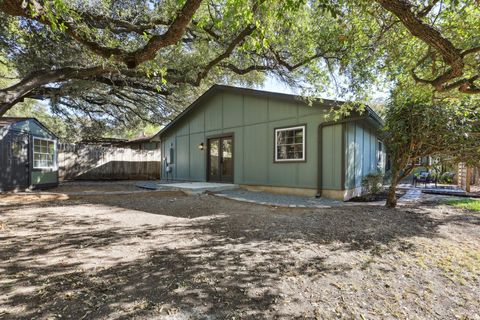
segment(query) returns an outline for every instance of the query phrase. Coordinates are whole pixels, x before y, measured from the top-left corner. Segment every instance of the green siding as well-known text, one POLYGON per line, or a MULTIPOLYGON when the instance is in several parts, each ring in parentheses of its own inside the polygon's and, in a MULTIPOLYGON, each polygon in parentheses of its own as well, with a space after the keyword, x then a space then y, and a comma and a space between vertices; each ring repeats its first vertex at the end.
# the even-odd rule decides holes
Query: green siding
MULTIPOLYGON (((246 126, 244 133, 244 152, 243 157, 244 165, 243 167, 244 173, 243 177, 236 177, 237 183, 252 184, 268 184, 268 167, 269 163, 268 154, 268 149, 269 145, 268 140, 267 127, 263 124, 258 124, 256 125, 246 126)), ((235 159, 240 159, 239 154, 235 152, 235 159)))
POLYGON ((54 184, 58 182, 58 175, 57 171, 47 172, 33 171, 31 175, 31 183, 34 187, 36 185, 47 184, 54 184))
MULTIPOLYGON (((274 98, 235 93, 220 92, 205 101, 162 135, 162 148, 164 155, 168 157, 170 145, 173 141, 176 155, 172 178, 180 180, 206 181, 206 148, 202 151, 197 148, 200 143, 206 144, 209 136, 225 133, 234 133, 234 183, 242 184, 265 185, 316 189, 318 174, 318 127, 325 119, 326 110, 318 106, 309 106, 299 101, 287 101, 274 98), (274 163, 274 128, 298 125, 306 125, 306 161, 293 163, 274 163)), ((323 188, 340 190, 342 173, 342 151, 346 158, 354 161, 347 160, 346 185, 356 185, 364 173, 375 168, 372 164, 376 152, 370 149, 376 145, 368 132, 347 123, 324 127, 322 149, 323 188), (345 126, 346 151, 342 150, 342 130, 345 126)))
POLYGON ((176 160, 177 178, 181 180, 188 180, 190 177, 190 146, 189 141, 190 135, 185 135, 183 136, 177 136, 176 141, 176 160))
POLYGON ((205 156, 206 152, 199 151, 198 147, 201 143, 205 143, 205 137, 204 133, 198 133, 190 135, 190 150, 189 173, 189 177, 186 179, 189 179, 197 181, 201 181, 206 179, 206 160, 205 156))
POLYGON ((268 121, 268 98, 262 98, 254 96, 244 96, 243 101, 244 99, 243 109, 244 107, 244 125, 266 122, 268 121))
POLYGON ((221 129, 222 127, 222 95, 217 95, 210 100, 207 104, 205 111, 205 128, 207 131, 221 129))
POLYGON ((326 189, 341 190, 342 162, 342 125, 340 124, 328 126, 322 128, 322 188, 326 189))
POLYGON ((21 121, 11 125, 10 129, 26 132, 30 133, 32 135, 40 138, 44 138, 54 140, 56 140, 56 137, 47 131, 41 126, 36 123, 36 121, 32 120, 24 120, 26 121, 21 121))
POLYGON ((197 148, 202 141, 206 145, 208 137, 223 133, 234 133, 234 182, 240 184, 270 185, 292 187, 316 188, 318 167, 317 151, 318 145, 317 137, 319 124, 324 121, 325 111, 320 107, 312 107, 296 101, 287 102, 282 100, 269 98, 229 93, 219 93, 211 98, 188 115, 162 136, 162 150, 168 159, 170 145, 173 141, 175 152, 175 162, 173 166, 173 178, 180 180, 206 181, 206 149, 202 151, 197 148), (306 162, 296 163, 274 163, 274 128, 306 124, 306 162))
POLYGON ((372 172, 377 172, 377 165, 378 137, 367 125, 360 123, 348 123, 346 131, 346 179, 345 183, 347 189, 361 187, 361 181, 364 176, 372 172))
POLYGON ((228 128, 237 127, 243 125, 243 96, 239 95, 229 94, 224 94, 223 103, 223 118, 224 128, 228 128))

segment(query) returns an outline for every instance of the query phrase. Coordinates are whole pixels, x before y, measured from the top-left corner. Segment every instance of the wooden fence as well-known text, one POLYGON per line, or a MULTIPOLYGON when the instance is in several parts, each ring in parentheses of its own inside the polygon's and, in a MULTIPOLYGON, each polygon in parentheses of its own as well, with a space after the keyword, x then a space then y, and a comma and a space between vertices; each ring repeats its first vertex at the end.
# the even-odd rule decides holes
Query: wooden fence
POLYGON ((79 179, 83 180, 144 179, 159 179, 161 170, 161 153, 159 149, 151 150, 136 150, 127 148, 107 147, 94 145, 72 144, 58 144, 58 156, 59 180, 74 180, 79 179))
POLYGON ((480 167, 470 167, 465 164, 467 163, 459 163, 458 165, 457 178, 457 185, 468 192, 470 192, 471 186, 476 185, 480 186, 480 167))

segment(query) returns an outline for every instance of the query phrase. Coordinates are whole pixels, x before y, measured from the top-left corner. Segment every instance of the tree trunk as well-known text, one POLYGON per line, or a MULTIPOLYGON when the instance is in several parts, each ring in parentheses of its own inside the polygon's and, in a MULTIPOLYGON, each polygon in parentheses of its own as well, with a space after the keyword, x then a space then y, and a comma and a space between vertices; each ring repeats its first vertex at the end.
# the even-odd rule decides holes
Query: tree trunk
POLYGON ((476 185, 480 187, 480 166, 479 166, 475 169, 477 169, 477 178, 476 185))
POLYGON ((399 180, 399 170, 396 168, 392 167, 392 175, 391 184, 388 191, 386 203, 386 207, 391 208, 395 208, 397 204, 396 191, 399 180))
POLYGON ((467 166, 466 169, 465 190, 466 192, 470 192, 471 188, 470 189, 471 183, 471 174, 472 172, 471 167, 467 166))
POLYGON ((391 208, 395 208, 397 204, 396 191, 396 184, 394 184, 392 183, 390 187, 387 195, 386 206, 386 207, 391 208))

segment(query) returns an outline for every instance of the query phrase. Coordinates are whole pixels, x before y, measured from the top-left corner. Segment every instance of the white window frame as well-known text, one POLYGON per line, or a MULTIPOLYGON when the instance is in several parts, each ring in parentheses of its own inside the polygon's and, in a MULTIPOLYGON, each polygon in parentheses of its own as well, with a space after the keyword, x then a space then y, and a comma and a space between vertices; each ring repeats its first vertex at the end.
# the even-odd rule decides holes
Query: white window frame
MULTIPOLYGON (((57 141, 52 139, 43 138, 33 137, 32 150, 32 158, 33 166, 32 164, 33 169, 49 169, 56 170, 57 168, 57 160, 56 162, 57 156, 57 141), (35 141, 38 141, 36 140, 41 141, 53 142, 54 146, 53 162, 53 166, 35 166, 35 141)), ((46 153, 37 152, 37 154, 44 154, 46 153)))
POLYGON ((300 162, 305 161, 306 157, 305 151, 306 147, 306 127, 305 125, 301 125, 299 126, 288 127, 282 128, 278 128, 274 130, 274 141, 275 139, 274 148, 274 158, 275 162, 300 162), (299 130, 297 129, 302 129, 302 158, 288 159, 279 159, 278 156, 278 146, 277 142, 278 142, 277 136, 278 132, 295 130, 299 130))

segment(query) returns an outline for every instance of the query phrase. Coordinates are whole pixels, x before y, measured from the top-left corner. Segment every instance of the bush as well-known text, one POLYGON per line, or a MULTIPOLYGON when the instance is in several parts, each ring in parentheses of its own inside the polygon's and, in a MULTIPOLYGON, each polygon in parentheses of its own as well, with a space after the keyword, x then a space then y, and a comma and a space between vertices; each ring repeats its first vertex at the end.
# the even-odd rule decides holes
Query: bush
POLYGON ((451 184, 453 183, 453 179, 455 175, 455 173, 449 172, 445 172, 439 177, 438 182, 440 183, 447 184, 451 184))
POLYGON ((370 173, 363 177, 362 180, 362 186, 365 192, 371 194, 377 194, 381 192, 382 191, 383 181, 384 175, 380 172, 376 172, 378 173, 370 173))

